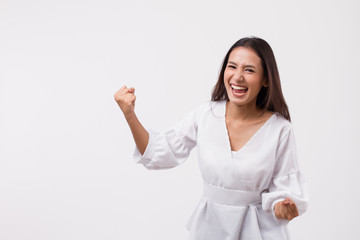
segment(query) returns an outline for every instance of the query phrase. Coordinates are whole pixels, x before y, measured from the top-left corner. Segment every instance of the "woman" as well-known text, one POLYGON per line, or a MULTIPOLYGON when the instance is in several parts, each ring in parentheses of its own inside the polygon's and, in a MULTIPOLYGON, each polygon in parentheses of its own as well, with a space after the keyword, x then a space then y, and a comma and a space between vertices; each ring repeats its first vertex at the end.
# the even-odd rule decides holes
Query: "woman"
POLYGON ((147 132, 138 120, 134 111, 135 96, 133 88, 122 87, 115 95, 115 99, 119 105, 130 127, 137 147, 134 156, 137 161, 149 169, 163 169, 175 167, 185 161, 192 149, 197 145, 200 170, 204 180, 204 194, 187 225, 192 240, 228 240, 249 239, 254 240, 263 239, 289 239, 286 223, 306 211, 308 201, 305 180, 299 169, 293 131, 290 121, 290 115, 282 93, 279 75, 274 55, 267 42, 259 38, 252 37, 240 39, 229 50, 225 57, 217 83, 214 88, 211 101, 201 105, 187 115, 173 127, 162 133, 155 131, 147 132))

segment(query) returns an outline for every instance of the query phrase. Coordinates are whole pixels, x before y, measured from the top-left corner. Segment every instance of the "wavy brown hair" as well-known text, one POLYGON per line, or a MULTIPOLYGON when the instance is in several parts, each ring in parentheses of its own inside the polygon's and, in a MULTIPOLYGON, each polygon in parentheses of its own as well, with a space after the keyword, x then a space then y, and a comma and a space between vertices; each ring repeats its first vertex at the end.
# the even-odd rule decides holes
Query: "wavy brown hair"
POLYGON ((289 110, 282 92, 279 73, 278 70, 274 54, 269 44, 264 40, 260 38, 256 37, 247 37, 239 40, 229 49, 224 59, 216 85, 214 86, 211 98, 212 101, 216 101, 225 100, 229 101, 224 82, 224 74, 228 61, 230 53, 237 47, 243 47, 250 48, 255 51, 261 60, 264 71, 264 76, 266 79, 268 84, 268 88, 263 86, 260 90, 256 100, 256 105, 262 109, 278 113, 288 120, 291 121, 289 110))

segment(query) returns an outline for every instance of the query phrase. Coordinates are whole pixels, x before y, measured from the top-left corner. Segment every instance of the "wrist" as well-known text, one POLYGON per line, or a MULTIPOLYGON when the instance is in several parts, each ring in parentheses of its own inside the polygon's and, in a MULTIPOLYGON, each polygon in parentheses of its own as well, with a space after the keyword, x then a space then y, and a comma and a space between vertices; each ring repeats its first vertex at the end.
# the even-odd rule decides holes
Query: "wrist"
POLYGON ((135 118, 136 120, 136 116, 134 112, 130 112, 132 113, 127 113, 125 114, 124 112, 124 116, 127 122, 129 123, 133 121, 135 118))

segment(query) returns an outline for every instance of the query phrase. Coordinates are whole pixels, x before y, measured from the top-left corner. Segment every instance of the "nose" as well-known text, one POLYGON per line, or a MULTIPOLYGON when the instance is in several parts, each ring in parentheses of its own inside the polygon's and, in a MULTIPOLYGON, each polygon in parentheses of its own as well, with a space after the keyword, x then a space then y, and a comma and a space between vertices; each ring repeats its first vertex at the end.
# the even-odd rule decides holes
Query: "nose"
POLYGON ((234 75, 234 80, 237 81, 244 81, 244 78, 243 73, 240 69, 238 72, 237 70, 235 74, 234 75))

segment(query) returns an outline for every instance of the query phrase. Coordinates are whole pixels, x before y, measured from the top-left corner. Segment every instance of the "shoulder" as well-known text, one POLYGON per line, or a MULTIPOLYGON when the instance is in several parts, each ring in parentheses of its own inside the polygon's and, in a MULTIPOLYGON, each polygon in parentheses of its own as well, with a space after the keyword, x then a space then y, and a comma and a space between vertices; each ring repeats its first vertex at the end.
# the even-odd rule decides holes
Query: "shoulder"
POLYGON ((196 121, 197 122, 202 122, 207 120, 208 119, 213 117, 218 118, 225 116, 225 105, 226 101, 206 101, 201 103, 190 112, 188 113, 188 117, 190 117, 196 121))
POLYGON ((272 118, 273 118, 272 125, 273 130, 277 132, 279 136, 279 140, 281 140, 287 136, 292 132, 293 132, 293 127, 292 123, 285 118, 280 114, 276 112, 274 112, 272 118))
POLYGON ((276 112, 273 113, 274 116, 273 116, 275 120, 275 123, 280 126, 283 127, 287 128, 291 128, 292 126, 291 122, 289 121, 280 114, 276 112))
POLYGON ((206 101, 201 103, 186 113, 182 120, 185 121, 189 121, 197 123, 200 119, 205 114, 210 111, 211 107, 211 105, 210 101, 206 101))
POLYGON ((209 111, 214 117, 220 118, 225 117, 226 105, 227 100, 220 100, 218 101, 209 101, 210 108, 209 111))
POLYGON ((200 115, 204 113, 209 113, 211 112, 215 114, 223 114, 223 112, 224 106, 226 102, 225 100, 223 101, 206 101, 198 105, 193 111, 194 111, 200 114, 200 115))

